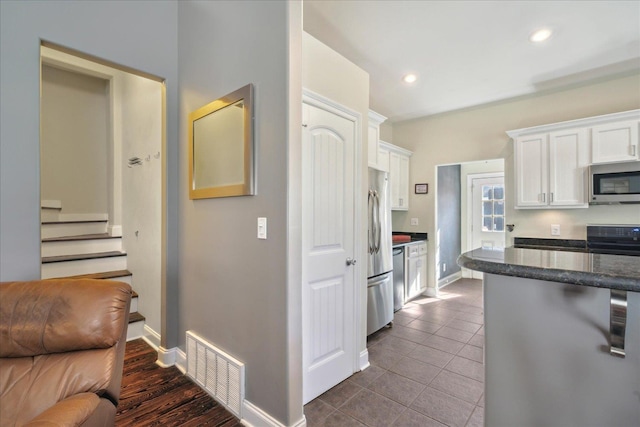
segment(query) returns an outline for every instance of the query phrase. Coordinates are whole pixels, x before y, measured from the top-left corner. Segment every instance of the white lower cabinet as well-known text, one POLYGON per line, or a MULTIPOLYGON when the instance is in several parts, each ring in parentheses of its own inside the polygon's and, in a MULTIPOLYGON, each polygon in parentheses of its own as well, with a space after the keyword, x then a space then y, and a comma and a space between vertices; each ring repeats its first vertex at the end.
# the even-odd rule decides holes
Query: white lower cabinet
POLYGON ((427 245, 425 241, 418 243, 407 245, 405 251, 405 300, 409 300, 425 292, 427 288, 427 245))

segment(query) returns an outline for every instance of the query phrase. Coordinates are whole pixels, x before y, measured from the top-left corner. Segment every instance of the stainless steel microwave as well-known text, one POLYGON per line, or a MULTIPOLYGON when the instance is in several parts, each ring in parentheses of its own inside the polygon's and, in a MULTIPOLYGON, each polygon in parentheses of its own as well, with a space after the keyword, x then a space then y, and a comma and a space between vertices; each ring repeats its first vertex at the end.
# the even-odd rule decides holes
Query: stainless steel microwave
POLYGON ((640 203, 640 161, 627 162, 591 165, 589 168, 589 204, 615 204, 640 203))

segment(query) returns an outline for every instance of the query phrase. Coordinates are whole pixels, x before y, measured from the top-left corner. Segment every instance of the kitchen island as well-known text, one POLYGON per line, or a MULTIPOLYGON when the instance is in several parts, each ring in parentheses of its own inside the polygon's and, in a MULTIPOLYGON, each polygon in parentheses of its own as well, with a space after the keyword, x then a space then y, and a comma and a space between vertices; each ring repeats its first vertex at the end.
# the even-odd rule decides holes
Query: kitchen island
POLYGON ((485 425, 494 427, 513 426, 640 426, 640 257, 535 249, 507 248, 502 250, 479 249, 461 255, 458 260, 459 266, 484 272, 485 340, 485 425))

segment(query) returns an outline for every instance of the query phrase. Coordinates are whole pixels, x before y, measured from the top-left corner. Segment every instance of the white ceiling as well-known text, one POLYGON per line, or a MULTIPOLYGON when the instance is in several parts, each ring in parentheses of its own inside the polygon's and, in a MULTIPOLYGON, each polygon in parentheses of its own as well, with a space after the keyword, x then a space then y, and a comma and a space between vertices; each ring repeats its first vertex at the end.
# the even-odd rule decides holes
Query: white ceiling
POLYGON ((304 0, 304 30, 346 57, 370 74, 370 105, 372 109, 396 121, 439 113, 578 84, 589 80, 640 71, 640 1, 470 1, 304 0), (542 27, 550 27, 554 32, 552 38, 537 46, 527 39, 533 31, 542 27), (410 72, 418 74, 418 81, 411 86, 400 79, 410 72))

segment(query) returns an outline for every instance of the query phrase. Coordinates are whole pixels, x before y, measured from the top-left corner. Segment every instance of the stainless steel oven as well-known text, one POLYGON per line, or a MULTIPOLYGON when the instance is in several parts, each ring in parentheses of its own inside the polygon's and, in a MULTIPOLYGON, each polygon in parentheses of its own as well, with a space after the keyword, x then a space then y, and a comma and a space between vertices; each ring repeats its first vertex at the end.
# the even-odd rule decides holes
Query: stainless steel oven
POLYGON ((589 204, 615 204, 640 203, 640 161, 591 165, 589 169, 589 204))
POLYGON ((587 251, 591 253, 621 255, 640 256, 640 225, 587 225, 587 251))

